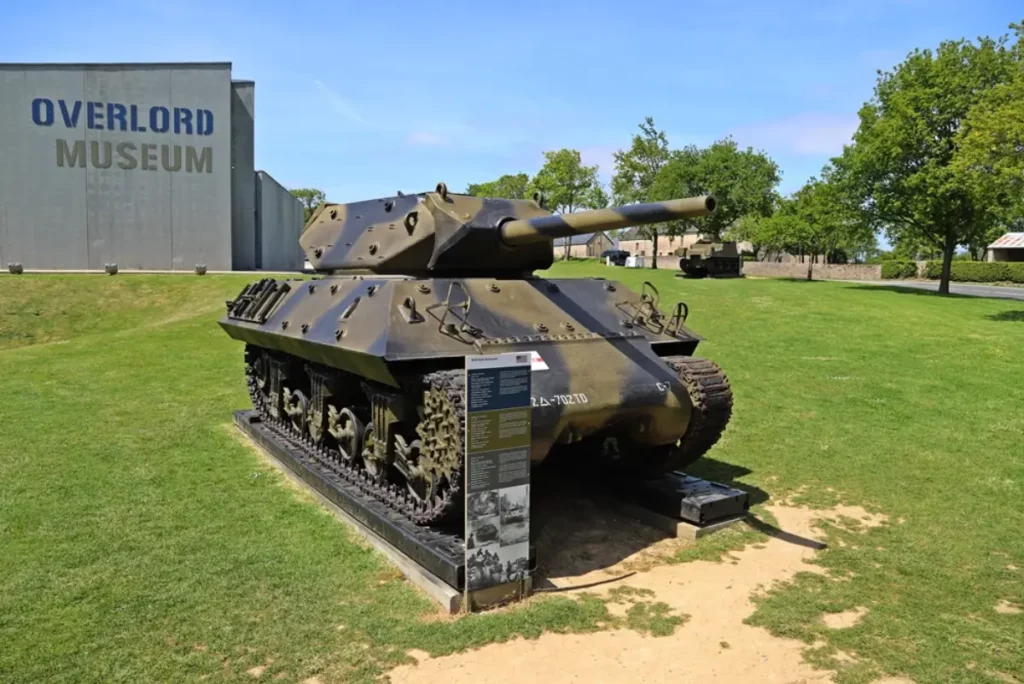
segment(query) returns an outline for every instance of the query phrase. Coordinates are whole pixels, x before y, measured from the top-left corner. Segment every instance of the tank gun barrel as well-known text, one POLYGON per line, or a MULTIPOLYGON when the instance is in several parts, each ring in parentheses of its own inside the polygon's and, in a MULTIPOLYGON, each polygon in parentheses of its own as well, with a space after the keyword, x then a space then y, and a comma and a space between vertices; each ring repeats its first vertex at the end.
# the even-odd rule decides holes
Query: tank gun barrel
POLYGON ((558 215, 551 215, 507 221, 501 225, 501 237, 504 243, 511 246, 552 239, 640 225, 664 222, 684 218, 693 218, 707 215, 714 211, 716 202, 712 196, 698 196, 688 198, 641 204, 637 204, 558 215))

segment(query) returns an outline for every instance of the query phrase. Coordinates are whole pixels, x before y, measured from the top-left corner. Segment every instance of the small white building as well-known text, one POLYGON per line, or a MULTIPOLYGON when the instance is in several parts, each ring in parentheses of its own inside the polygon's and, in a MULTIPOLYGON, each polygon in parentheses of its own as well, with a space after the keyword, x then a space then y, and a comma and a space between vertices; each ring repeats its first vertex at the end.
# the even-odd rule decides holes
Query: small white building
POLYGON ((987 247, 987 261, 994 262, 1024 262, 1024 232, 1012 232, 1004 235, 987 247))

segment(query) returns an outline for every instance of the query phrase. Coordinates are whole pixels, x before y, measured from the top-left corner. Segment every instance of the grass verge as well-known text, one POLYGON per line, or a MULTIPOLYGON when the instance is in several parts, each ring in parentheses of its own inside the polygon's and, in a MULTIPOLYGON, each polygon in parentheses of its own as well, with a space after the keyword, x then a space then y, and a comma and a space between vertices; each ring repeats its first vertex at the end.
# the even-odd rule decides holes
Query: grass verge
MULTIPOLYGON (((241 378, 242 350, 214 324, 222 306, 249 278, 234 276, 35 276, 0 279, 0 374, 8 388, 0 412, 0 681, 229 681, 265 665, 263 677, 297 681, 316 674, 323 682, 370 679, 405 659, 405 649, 418 648, 435 655, 546 631, 591 631, 615 623, 601 599, 540 596, 520 607, 453 621, 425 621, 433 606, 394 575, 382 559, 350 538, 332 517, 280 485, 281 477, 229 434, 230 411, 247 403, 241 378)), ((888 514, 892 524, 853 537, 840 526, 829 527, 830 548, 818 556, 828 576, 802 576, 762 598, 753 621, 781 634, 826 644, 809 655, 826 663, 835 648, 857 659, 841 667, 839 678, 857 683, 882 673, 903 673, 918 682, 965 680, 1024 671, 1024 615, 995 610, 998 605, 1024 606, 1024 508, 1019 505, 1024 474, 1024 368, 1020 361, 1024 330, 1021 303, 869 289, 852 284, 761 280, 685 281, 668 272, 638 271, 572 263, 554 268, 555 275, 615 277, 636 288, 647 277, 659 286, 665 307, 683 297, 692 311, 689 324, 707 338, 698 351, 724 366, 736 392, 734 422, 697 474, 745 486, 757 501, 796 493, 811 506, 849 502, 888 514), (869 609, 862 621, 847 629, 828 629, 820 616, 860 606, 869 609)), ((625 622, 652 635, 671 632, 685 617, 666 615, 658 603, 636 602, 625 622)), ((703 540, 689 558, 712 555, 751 538, 742 532, 703 540)))

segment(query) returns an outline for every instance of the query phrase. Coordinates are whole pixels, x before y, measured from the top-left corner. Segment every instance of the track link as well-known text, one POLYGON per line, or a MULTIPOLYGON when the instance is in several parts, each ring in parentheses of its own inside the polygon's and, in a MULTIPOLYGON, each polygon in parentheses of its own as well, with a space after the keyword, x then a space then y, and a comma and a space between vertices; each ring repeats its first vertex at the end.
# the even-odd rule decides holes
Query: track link
POLYGON ((730 385, 724 371, 712 361, 694 357, 675 356, 663 358, 665 362, 676 371, 687 390, 693 406, 689 425, 677 448, 673 450, 665 469, 670 470, 680 469, 694 462, 708 452, 719 440, 731 417, 733 397, 730 385))
MULTIPOLYGON (((340 452, 312 439, 308 433, 296 430, 291 421, 274 417, 258 382, 256 363, 263 349, 247 346, 245 356, 245 374, 251 401, 265 423, 270 429, 298 443, 306 456, 358 487, 364 494, 381 502, 418 525, 444 525, 460 520, 462 509, 463 464, 460 459, 456 470, 448 475, 449 486, 431 501, 423 501, 414 496, 404 487, 389 481, 375 481, 364 469, 342 458, 340 452)), ((465 423, 463 396, 464 373, 458 370, 429 373, 422 378, 424 399, 433 394, 433 401, 427 403, 425 417, 416 430, 423 436, 423 442, 432 444, 439 448, 457 436, 460 452, 465 423), (447 434, 453 426, 451 420, 439 420, 431 414, 430 406, 436 406, 443 411, 446 404, 458 419, 458 436, 447 434), (448 426, 442 435, 433 433, 437 426, 448 426)))

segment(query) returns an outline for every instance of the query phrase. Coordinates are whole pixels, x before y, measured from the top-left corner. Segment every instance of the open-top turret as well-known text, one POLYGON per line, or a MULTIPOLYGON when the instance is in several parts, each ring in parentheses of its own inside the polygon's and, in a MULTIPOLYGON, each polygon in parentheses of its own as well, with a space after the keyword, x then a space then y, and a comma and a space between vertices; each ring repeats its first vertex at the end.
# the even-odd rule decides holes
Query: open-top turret
POLYGON ((308 280, 264 278, 247 286, 228 306, 221 325, 232 338, 244 342, 247 379, 252 401, 268 426, 300 444, 318 466, 418 524, 460 524, 464 421, 463 381, 466 357, 515 351, 532 357, 531 459, 539 464, 559 445, 574 444, 585 457, 584 469, 610 467, 623 475, 663 473, 699 459, 717 440, 731 415, 731 391, 723 373, 711 362, 691 356, 701 339, 685 325, 689 311, 682 301, 664 310, 656 286, 647 281, 638 292, 605 278, 541 278, 532 271, 551 267, 555 238, 706 214, 714 209, 714 199, 703 197, 555 215, 541 201, 480 198, 449 193, 442 183, 432 192, 318 207, 299 240, 317 274, 308 280))
POLYGON ((553 239, 594 232, 706 215, 714 209, 714 198, 700 197, 556 215, 545 208, 539 195, 530 200, 493 199, 450 193, 442 182, 435 191, 345 204, 321 204, 307 223, 299 242, 313 268, 319 272, 434 275, 523 274, 550 267, 553 261, 553 239))

